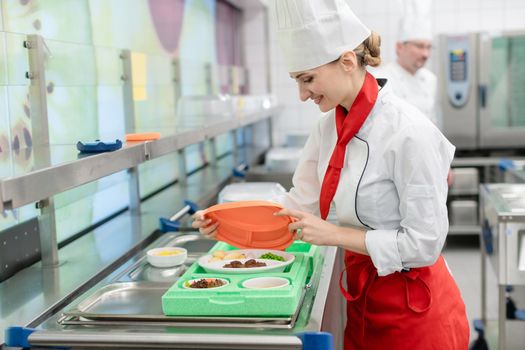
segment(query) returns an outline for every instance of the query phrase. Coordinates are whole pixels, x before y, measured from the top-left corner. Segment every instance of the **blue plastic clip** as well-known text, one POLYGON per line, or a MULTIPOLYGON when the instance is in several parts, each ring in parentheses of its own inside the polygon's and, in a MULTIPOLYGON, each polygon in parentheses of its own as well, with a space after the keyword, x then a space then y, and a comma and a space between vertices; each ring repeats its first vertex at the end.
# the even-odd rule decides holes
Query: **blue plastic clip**
POLYGON ((82 153, 94 153, 109 152, 117 150, 122 147, 122 142, 118 139, 116 139, 115 142, 104 142, 99 140, 95 140, 95 142, 84 143, 80 141, 76 144, 77 149, 82 153))
POLYGON ((199 208, 197 204, 189 200, 184 200, 185 205, 189 206, 190 208, 188 212, 191 215, 193 215, 197 210, 198 212, 199 208))
POLYGON ((513 160, 507 159, 501 159, 499 162, 499 166, 500 170, 505 171, 510 170, 515 168, 515 164, 513 160))
POLYGON ((485 244, 485 249, 488 255, 492 255, 493 253, 493 237, 491 228, 488 222, 489 221, 485 219, 482 229, 483 240, 485 244))
POLYGON ((243 178, 246 176, 246 172, 249 168, 249 167, 246 163, 242 163, 232 169, 232 175, 235 177, 239 178, 243 178))
POLYGON ((296 334, 301 340, 303 344, 303 350, 333 350, 334 347, 332 334, 325 332, 304 332, 296 334))
POLYGON ((169 219, 165 218, 160 218, 159 220, 160 230, 165 233, 168 232, 176 232, 180 230, 181 225, 179 221, 170 221, 169 219))
POLYGON ((176 213, 173 217, 169 219, 165 218, 159 218, 159 227, 161 231, 165 233, 168 232, 175 232, 179 231, 181 227, 181 223, 176 218, 180 216, 181 217, 187 213, 191 215, 195 213, 199 208, 197 204, 188 200, 184 201, 185 206, 190 208, 183 208, 188 212, 180 214, 181 212, 176 213))
POLYGON ((9 327, 5 330, 5 344, 9 347, 17 347, 30 348, 31 346, 28 339, 31 334, 36 331, 36 329, 17 326, 9 327))

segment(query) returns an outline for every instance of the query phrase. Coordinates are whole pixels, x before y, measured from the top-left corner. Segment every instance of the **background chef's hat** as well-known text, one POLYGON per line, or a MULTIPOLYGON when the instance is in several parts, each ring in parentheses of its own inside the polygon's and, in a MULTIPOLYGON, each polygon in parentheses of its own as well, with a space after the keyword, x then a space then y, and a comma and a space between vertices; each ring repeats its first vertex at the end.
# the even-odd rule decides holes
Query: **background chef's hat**
POLYGON ((286 59, 289 72, 296 72, 315 68, 335 60, 344 52, 354 49, 370 36, 371 32, 354 14, 345 0, 274 0, 270 2, 272 18, 275 24, 278 38, 286 59))
POLYGON ((398 41, 403 42, 415 40, 432 40, 433 33, 432 32, 432 25, 431 10, 432 0, 400 0, 402 12, 401 18, 399 26, 398 41))

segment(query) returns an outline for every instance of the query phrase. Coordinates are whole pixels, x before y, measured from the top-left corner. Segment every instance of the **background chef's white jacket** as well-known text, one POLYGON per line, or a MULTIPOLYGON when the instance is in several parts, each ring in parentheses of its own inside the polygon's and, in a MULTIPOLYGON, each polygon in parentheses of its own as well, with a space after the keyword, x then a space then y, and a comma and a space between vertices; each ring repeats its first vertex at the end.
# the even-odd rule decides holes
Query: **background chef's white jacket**
MULTIPOLYGON (((448 220, 446 202, 448 188, 446 180, 455 148, 429 120, 421 115, 420 111, 391 93, 388 82, 380 91, 376 104, 360 130, 347 146, 344 166, 333 202, 340 226, 368 227, 365 241, 368 252, 380 276, 407 268, 432 265, 440 255, 448 230, 448 220)), ((331 110, 322 117, 310 135, 293 178, 294 186, 281 201, 284 206, 319 215, 319 196, 322 182, 333 150, 336 143, 335 111, 331 110)))
POLYGON ((389 82, 391 91, 399 97, 409 103, 415 106, 435 124, 440 128, 442 127, 441 117, 438 110, 437 95, 437 79, 436 75, 424 67, 420 69, 413 75, 396 62, 391 62, 374 70, 373 75, 379 78, 387 78, 389 82))

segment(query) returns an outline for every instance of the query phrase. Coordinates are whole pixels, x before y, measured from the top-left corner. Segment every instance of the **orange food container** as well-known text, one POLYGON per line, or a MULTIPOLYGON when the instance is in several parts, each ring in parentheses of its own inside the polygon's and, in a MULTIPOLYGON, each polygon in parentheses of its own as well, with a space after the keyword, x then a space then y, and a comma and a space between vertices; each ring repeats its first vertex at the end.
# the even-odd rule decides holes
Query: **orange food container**
POLYGON ((288 216, 273 216, 274 213, 280 211, 283 207, 278 204, 268 201, 239 201, 235 202, 225 203, 212 206, 204 211, 205 217, 213 220, 213 222, 219 222, 218 231, 216 238, 219 240, 241 249, 254 248, 283 250, 293 243, 293 236, 288 229, 288 225, 295 220, 288 216))
POLYGON ((160 134, 159 132, 151 132, 147 133, 134 133, 126 134, 126 141, 143 141, 154 140, 159 139, 161 135, 160 134))

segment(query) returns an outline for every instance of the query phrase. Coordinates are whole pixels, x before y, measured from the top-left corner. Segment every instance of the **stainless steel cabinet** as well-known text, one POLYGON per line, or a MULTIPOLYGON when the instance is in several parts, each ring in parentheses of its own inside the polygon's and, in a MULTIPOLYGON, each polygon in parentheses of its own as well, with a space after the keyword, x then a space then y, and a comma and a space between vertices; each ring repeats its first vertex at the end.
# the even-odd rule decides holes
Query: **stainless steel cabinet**
MULTIPOLYGON (((481 216, 483 227, 481 236, 482 266, 482 319, 487 322, 486 291, 486 261, 488 260, 495 271, 498 287, 498 337, 499 349, 506 349, 507 329, 506 300, 506 289, 507 285, 520 286, 525 286, 525 184, 487 184, 481 186, 481 216)), ((520 332, 517 336, 525 336, 525 322, 521 322, 520 332)))

